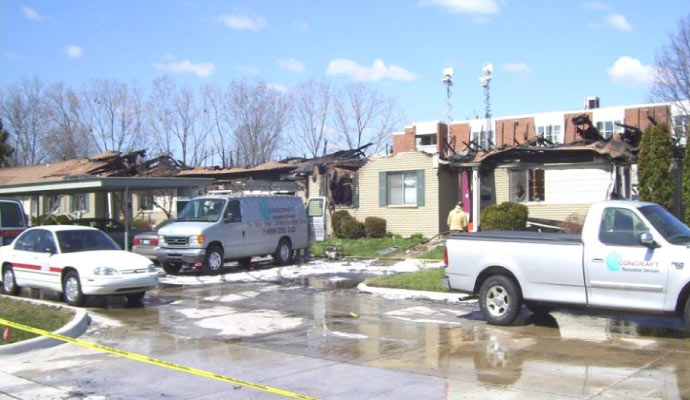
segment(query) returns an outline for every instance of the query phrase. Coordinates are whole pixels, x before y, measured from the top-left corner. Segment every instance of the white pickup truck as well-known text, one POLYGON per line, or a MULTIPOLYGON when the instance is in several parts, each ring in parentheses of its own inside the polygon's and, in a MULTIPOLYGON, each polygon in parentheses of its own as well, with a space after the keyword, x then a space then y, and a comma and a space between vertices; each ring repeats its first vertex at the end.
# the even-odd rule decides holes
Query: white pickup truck
POLYGON ((510 325, 518 315, 523 302, 534 312, 547 311, 556 304, 684 316, 686 327, 690 327, 690 229, 658 204, 632 201, 605 201, 592 204, 585 220, 581 235, 571 234, 528 232, 505 232, 501 231, 452 234, 447 240, 444 258, 447 269, 444 284, 450 289, 478 294, 480 307, 489 324, 510 325))

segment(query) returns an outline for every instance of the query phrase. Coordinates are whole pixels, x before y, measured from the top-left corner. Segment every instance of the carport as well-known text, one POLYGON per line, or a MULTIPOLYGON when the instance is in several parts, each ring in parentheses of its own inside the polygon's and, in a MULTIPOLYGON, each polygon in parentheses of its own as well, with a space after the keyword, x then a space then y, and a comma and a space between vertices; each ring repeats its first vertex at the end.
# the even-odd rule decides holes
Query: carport
POLYGON ((176 189, 184 188, 197 189, 204 189, 214 181, 210 178, 155 177, 101 177, 68 175, 59 180, 52 180, 47 182, 35 181, 12 185, 0 185, 0 196, 31 196, 31 202, 36 201, 40 195, 65 195, 89 193, 106 193, 123 192, 125 205, 125 250, 129 250, 129 231, 132 214, 132 191, 141 190, 176 189))

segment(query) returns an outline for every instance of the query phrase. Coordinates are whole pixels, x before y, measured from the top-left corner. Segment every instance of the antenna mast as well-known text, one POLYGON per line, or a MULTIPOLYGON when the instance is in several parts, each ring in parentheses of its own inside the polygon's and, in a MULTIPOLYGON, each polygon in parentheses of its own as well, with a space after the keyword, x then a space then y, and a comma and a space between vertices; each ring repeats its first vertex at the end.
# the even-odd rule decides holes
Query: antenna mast
POLYGON ((482 85, 484 93, 485 111, 485 117, 487 126, 486 130, 487 140, 487 146, 489 149, 492 145, 491 136, 492 129, 491 128, 491 114, 490 91, 490 83, 492 79, 493 67, 493 63, 486 63, 482 68, 484 75, 481 77, 479 79, 482 85))

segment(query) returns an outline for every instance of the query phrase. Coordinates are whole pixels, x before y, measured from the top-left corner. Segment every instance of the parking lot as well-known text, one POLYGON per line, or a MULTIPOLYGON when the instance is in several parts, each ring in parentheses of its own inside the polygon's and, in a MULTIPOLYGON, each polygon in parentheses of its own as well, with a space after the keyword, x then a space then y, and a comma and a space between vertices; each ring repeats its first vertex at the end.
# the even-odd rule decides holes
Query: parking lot
MULTIPOLYGON (((329 266, 324 262, 313 262, 303 268, 314 279, 286 279, 298 267, 287 269, 266 268, 238 273, 257 276, 271 273, 284 278, 281 283, 263 279, 251 282, 232 273, 216 277, 219 281, 205 283, 201 277, 189 274, 163 281, 160 288, 149 293, 140 307, 130 307, 116 296, 88 306, 93 325, 80 339, 316 398, 337 399, 393 398, 398 399, 527 398, 686 398, 690 393, 687 376, 690 369, 688 337, 679 320, 557 311, 539 319, 524 310, 516 327, 487 326, 473 300, 457 304, 417 300, 390 300, 349 289, 315 283, 347 280, 314 271, 329 266)), ((170 399, 280 398, 273 394, 195 376, 69 344, 3 358, 0 368, 0 399, 64 398, 105 399, 165 398, 170 399)), ((357 263, 346 266, 356 276, 357 263)))

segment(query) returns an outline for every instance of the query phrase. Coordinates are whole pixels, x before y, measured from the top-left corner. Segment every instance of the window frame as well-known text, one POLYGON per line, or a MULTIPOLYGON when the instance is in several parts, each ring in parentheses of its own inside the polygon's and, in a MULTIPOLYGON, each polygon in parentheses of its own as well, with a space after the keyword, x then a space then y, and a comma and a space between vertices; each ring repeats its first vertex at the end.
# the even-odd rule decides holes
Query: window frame
POLYGON ((511 202, 524 203, 546 203, 546 188, 545 175, 546 169, 542 167, 531 167, 529 168, 514 168, 509 170, 509 198, 511 202), (532 177, 533 171, 542 171, 541 176, 541 199, 537 198, 533 193, 532 177), (515 185, 514 180, 516 175, 522 175, 524 184, 523 186, 524 194, 524 198, 520 199, 515 196, 514 189, 515 185))
POLYGON ((621 124, 624 122, 620 120, 603 120, 595 122, 595 126, 601 136, 609 140, 614 134, 619 133, 624 133, 624 128, 615 124, 621 124), (610 123, 612 128, 610 131, 606 128, 606 123, 610 123))
POLYGON ((419 189, 419 183, 417 177, 417 171, 393 171, 387 172, 386 203, 387 206, 418 206, 418 197, 417 193, 419 189), (402 203, 392 203, 393 198, 392 193, 393 188, 391 184, 393 180, 391 178, 396 175, 401 175, 401 183, 400 189, 402 192, 402 203), (405 183, 407 176, 411 177, 415 180, 414 189, 413 202, 406 202, 406 189, 412 189, 410 188, 406 188, 405 183))
POLYGON ((564 137, 561 124, 548 124, 546 125, 542 125, 537 127, 537 135, 546 139, 555 144, 564 144, 564 137), (556 135, 556 130, 559 132, 556 135))

